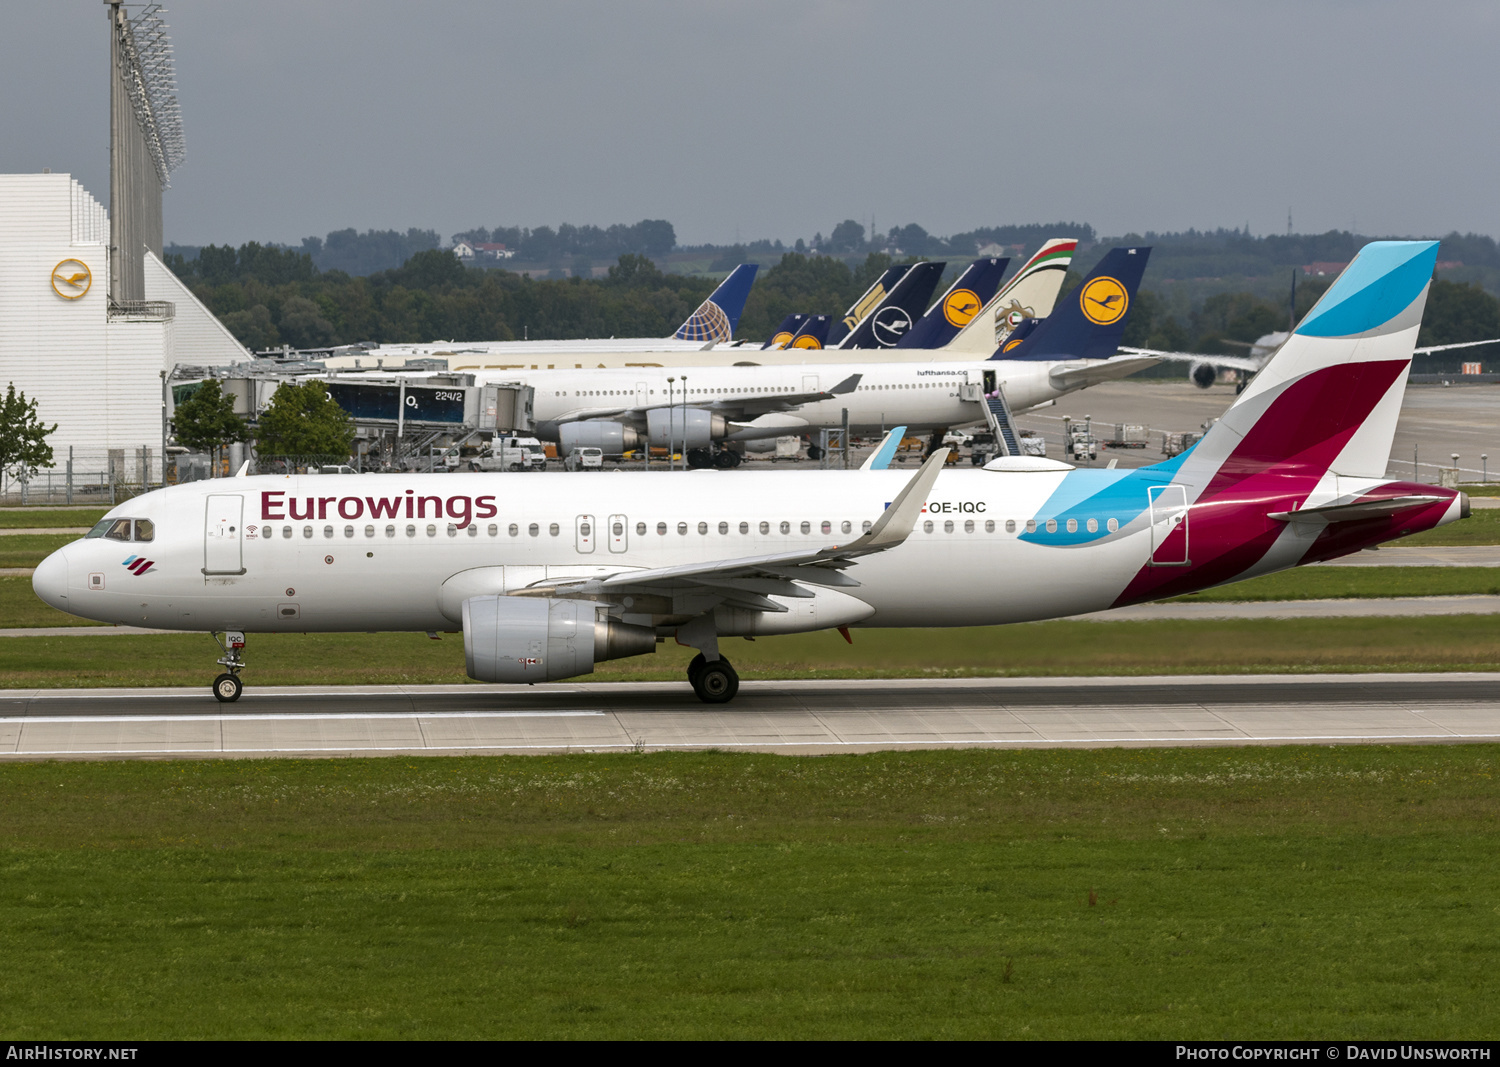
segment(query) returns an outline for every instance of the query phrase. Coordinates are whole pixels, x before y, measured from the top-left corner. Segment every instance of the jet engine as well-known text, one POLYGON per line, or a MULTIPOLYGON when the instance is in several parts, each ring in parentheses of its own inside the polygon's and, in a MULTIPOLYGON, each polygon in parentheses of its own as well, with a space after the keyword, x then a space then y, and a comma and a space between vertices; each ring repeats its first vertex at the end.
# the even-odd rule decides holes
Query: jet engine
POLYGON ((724 438, 728 432, 728 423, 724 417, 701 409, 674 407, 650 409, 647 413, 648 434, 651 445, 669 446, 675 449, 708 448, 712 442, 724 438))
POLYGON ((557 429, 561 455, 566 456, 573 448, 588 447, 599 447, 606 455, 615 456, 636 449, 641 441, 635 429, 610 420, 597 419, 563 423, 557 429))
POLYGON ((592 673, 596 662, 653 652, 656 646, 656 632, 650 627, 629 625, 598 618, 596 605, 588 601, 491 595, 468 598, 461 604, 467 675, 479 681, 529 684, 592 673))
POLYGON ((1218 369, 1212 364, 1207 362, 1200 361, 1192 363, 1189 370, 1189 379, 1193 384, 1202 389, 1209 389, 1218 380, 1218 369))

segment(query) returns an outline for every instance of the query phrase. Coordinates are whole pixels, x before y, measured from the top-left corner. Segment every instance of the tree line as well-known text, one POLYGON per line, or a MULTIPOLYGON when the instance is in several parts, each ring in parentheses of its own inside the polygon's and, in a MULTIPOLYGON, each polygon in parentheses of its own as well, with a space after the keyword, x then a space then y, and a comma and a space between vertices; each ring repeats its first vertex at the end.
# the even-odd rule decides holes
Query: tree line
MULTIPOLYGON (((250 349, 328 347, 365 341, 378 343, 668 336, 712 292, 715 280, 664 272, 645 255, 623 254, 602 278, 535 279, 504 270, 472 271, 461 265, 450 252, 433 249, 414 254, 401 267, 361 277, 318 268, 308 253, 251 243, 238 248, 207 246, 193 259, 169 256, 169 264, 228 328, 250 349)), ((1287 327, 1289 305, 1249 291, 1219 292, 1185 309, 1166 288, 1139 292, 1124 343, 1135 346, 1216 354, 1244 354, 1246 342, 1287 327)), ((738 336, 762 341, 788 313, 841 313, 892 263, 891 255, 871 252, 853 265, 841 258, 786 252, 757 278, 740 322, 738 336)), ((1420 342, 1423 346, 1500 336, 1500 301, 1475 284, 1438 279, 1433 285, 1420 342)), ((1419 356, 1417 370, 1455 370, 1463 360, 1500 358, 1500 350, 1477 349, 1467 354, 1419 356)), ((1307 279, 1297 286, 1297 318, 1305 314, 1332 279, 1307 279)), ((1068 284, 1075 284, 1082 271, 1074 270, 1068 284)))

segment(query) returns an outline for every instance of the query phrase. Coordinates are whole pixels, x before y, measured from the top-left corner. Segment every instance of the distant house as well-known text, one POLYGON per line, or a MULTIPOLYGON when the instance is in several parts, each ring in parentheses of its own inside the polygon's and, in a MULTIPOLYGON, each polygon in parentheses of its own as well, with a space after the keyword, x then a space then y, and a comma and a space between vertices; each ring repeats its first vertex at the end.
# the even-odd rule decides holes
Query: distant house
POLYGON ((481 257, 496 260, 513 258, 517 253, 513 250, 509 250, 504 243, 477 243, 474 248, 481 257))
POLYGON ((475 248, 471 244, 467 242, 460 241, 455 244, 452 250, 454 255, 462 261, 472 261, 476 256, 475 248))
POLYGON ((1348 261, 1343 262, 1316 262, 1304 265, 1302 269, 1305 276, 1326 276, 1340 274, 1348 265, 1348 261))
POLYGON ((1025 253, 1025 243, 1013 244, 1000 244, 993 241, 977 248, 976 254, 981 257, 993 258, 1009 256, 1019 257, 1025 253))

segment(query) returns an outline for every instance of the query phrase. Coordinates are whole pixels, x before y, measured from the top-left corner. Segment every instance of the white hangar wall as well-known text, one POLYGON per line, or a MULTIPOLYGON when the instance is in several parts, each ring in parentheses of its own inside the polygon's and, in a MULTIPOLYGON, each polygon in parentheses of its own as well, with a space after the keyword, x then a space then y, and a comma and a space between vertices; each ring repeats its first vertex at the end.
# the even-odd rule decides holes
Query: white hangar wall
POLYGON ((74 448, 76 470, 100 470, 110 462, 119 477, 138 480, 141 448, 149 449, 150 478, 161 477, 163 375, 179 361, 226 364, 249 355, 154 255, 146 256, 147 303, 112 309, 109 300, 109 227, 106 209, 68 174, 0 174, 0 390, 10 383, 36 401, 40 418, 59 427, 49 439, 59 468, 74 448))

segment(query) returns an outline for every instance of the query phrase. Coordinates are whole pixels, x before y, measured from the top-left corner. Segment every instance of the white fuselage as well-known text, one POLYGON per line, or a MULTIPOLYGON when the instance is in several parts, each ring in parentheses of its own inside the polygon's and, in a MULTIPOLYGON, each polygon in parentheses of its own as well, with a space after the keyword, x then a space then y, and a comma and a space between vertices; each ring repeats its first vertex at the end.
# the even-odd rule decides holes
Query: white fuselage
POLYGON ((1084 386, 1054 377, 1054 371, 1103 361, 976 361, 941 363, 926 362, 720 367, 567 370, 476 374, 479 382, 520 382, 534 387, 533 414, 538 427, 554 437, 556 422, 618 417, 620 412, 677 404, 700 408, 828 391, 857 373, 861 379, 852 391, 764 416, 727 417, 740 428, 728 435, 731 441, 799 432, 799 428, 840 427, 846 411, 851 429, 864 434, 901 423, 916 431, 982 423, 986 413, 980 396, 988 373, 1002 389, 1013 412, 1045 404, 1084 386))
MULTIPOLYGON (((461 616, 453 593, 510 592, 544 580, 743 557, 849 542, 911 480, 909 472, 704 472, 672 473, 621 472, 580 479, 566 474, 354 475, 316 478, 268 476, 206 481, 153 492, 120 505, 110 515, 151 520, 155 537, 150 543, 123 543, 97 537, 74 542, 45 560, 34 581, 42 598, 73 614, 106 622, 171 629, 270 632, 455 630, 461 616)), ((828 594, 839 605, 851 596, 869 607, 856 626, 950 626, 1001 623, 1099 610, 1108 607, 1149 556, 1150 536, 1137 508, 1098 520, 1118 519, 1120 534, 1084 549, 1023 541, 1027 523, 1066 477, 1096 476, 1103 487, 1115 471, 1014 473, 955 469, 942 472, 928 497, 927 512, 905 545, 864 559, 847 571, 860 586, 828 594)), ((847 621, 791 602, 811 631, 847 621)), ((667 616, 705 610, 684 604, 681 611, 656 611, 650 625, 669 626, 667 616)))

